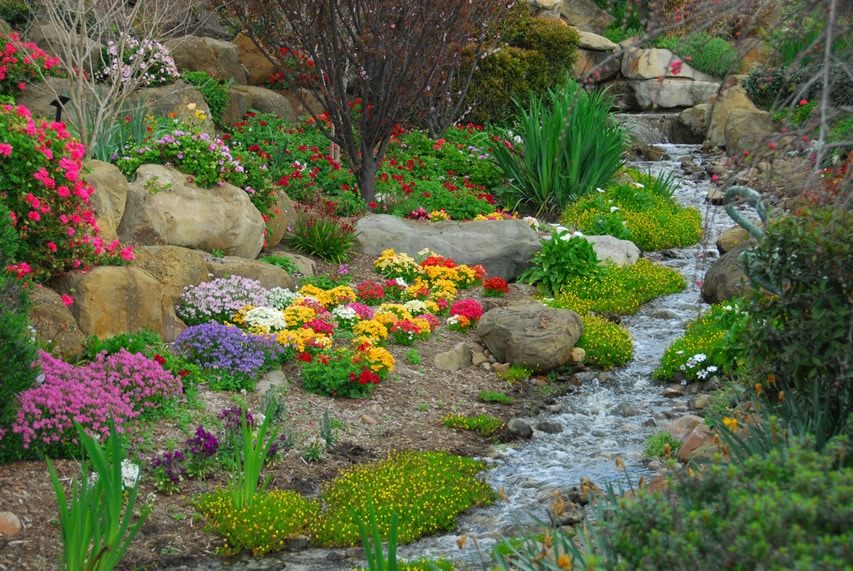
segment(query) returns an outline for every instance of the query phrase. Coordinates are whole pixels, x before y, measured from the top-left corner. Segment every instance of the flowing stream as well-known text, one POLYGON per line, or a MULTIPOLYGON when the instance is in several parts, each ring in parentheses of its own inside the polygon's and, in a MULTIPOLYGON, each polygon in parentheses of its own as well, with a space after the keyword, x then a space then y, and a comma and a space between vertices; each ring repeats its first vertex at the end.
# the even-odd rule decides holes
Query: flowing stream
MULTIPOLYGON (((500 446, 488 461, 495 466, 484 475, 494 489, 503 489, 507 499, 489 507, 472 510, 460 518, 454 533, 427 538, 400 548, 399 553, 405 559, 442 556, 466 563, 473 569, 482 569, 492 545, 532 521, 530 515, 543 519, 554 489, 566 491, 586 477, 600 487, 607 484, 626 485, 626 476, 636 483, 639 476, 650 472, 643 456, 644 440, 662 429, 668 421, 689 412, 688 397, 666 398, 661 396, 662 386, 650 377, 665 349, 684 332, 687 323, 707 306, 700 299, 699 281, 717 254, 714 244, 721 230, 733 224, 721 207, 707 206, 705 200, 711 181, 692 179, 681 166, 685 163, 701 166, 707 159, 696 145, 657 145, 664 152, 663 159, 653 162, 636 162, 631 165, 655 174, 673 171, 679 186, 675 198, 681 205, 698 207, 704 216, 706 240, 691 247, 651 254, 647 257, 678 270, 689 284, 683 292, 659 298, 641 307, 638 313, 623 320, 634 339, 634 359, 624 367, 605 372, 590 372, 577 391, 561 397, 537 418, 528 419, 533 426, 544 420, 559 423, 563 431, 553 435, 537 431, 531 440, 500 446), (463 533, 470 537, 466 547, 461 551, 456 542, 463 533), (617 468, 616 459, 623 460, 624 468, 617 468)), ((346 570, 365 563, 339 557, 341 550, 310 549, 305 551, 275 554, 259 559, 245 557, 199 563, 198 569, 268 570, 286 568, 293 570, 346 570)))

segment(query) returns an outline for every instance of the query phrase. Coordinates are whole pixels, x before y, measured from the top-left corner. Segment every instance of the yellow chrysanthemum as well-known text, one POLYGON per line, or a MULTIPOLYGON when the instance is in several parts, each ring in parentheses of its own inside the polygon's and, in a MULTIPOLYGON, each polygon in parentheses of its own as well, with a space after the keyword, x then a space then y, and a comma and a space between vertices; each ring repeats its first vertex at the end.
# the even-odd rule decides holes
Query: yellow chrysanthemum
POLYGON ((358 322, 353 328, 353 332, 356 337, 363 336, 375 342, 381 341, 387 338, 388 334, 388 328, 381 322, 374 319, 372 320, 366 320, 358 322))
POLYGON ((298 328, 316 317, 316 311, 310 307, 299 305, 289 305, 284 311, 285 318, 288 328, 298 328))
POLYGON ((305 297, 310 297, 318 299, 322 303, 321 297, 325 295, 327 291, 312 284, 306 284, 305 286, 301 287, 298 291, 299 294, 305 297))

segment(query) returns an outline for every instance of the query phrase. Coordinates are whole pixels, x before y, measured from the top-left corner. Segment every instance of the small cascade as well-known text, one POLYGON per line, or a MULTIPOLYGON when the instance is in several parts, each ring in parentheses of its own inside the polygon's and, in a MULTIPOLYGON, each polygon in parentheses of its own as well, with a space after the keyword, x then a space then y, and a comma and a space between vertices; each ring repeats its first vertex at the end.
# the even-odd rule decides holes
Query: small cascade
POLYGON ((679 114, 678 112, 662 112, 658 113, 643 113, 639 114, 619 113, 612 116, 621 125, 629 131, 636 142, 648 145, 666 144, 672 141, 673 126, 679 114))

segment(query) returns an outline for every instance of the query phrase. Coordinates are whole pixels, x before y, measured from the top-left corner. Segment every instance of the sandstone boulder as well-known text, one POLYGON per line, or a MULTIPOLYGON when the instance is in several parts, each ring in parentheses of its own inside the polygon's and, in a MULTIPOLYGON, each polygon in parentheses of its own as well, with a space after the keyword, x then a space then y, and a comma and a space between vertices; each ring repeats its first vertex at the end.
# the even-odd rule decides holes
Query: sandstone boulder
POLYGON ((236 46, 239 60, 243 67, 247 72, 247 84, 255 86, 266 86, 270 77, 274 75, 277 70, 277 66, 268 59, 248 36, 243 33, 239 33, 232 42, 236 46))
POLYGON ((772 136, 775 130, 774 124, 769 112, 763 110, 733 109, 729 115, 724 130, 724 139, 727 155, 740 156, 747 152, 753 155, 766 148, 767 142, 772 136))
POLYGON ((734 226, 723 231, 718 238, 716 242, 716 247, 721 255, 730 251, 745 241, 749 239, 749 234, 747 230, 739 226, 734 226))
POLYGON ((701 103, 680 112, 673 124, 671 136, 672 142, 680 144, 701 144, 705 140, 708 128, 708 103, 701 103))
POLYGON ((272 213, 266 223, 267 233, 265 239, 264 249, 272 249, 280 243, 287 232, 288 228, 292 226, 295 220, 295 207, 294 203, 284 191, 280 189, 276 193, 276 202, 272 209, 272 213))
POLYGON ((150 164, 139 166, 135 181, 129 185, 126 211, 119 228, 119 236, 123 242, 144 245, 172 245, 208 251, 221 250, 226 254, 254 259, 262 249, 264 237, 264 221, 259 211, 254 207, 245 191, 227 183, 209 188, 201 188, 192 182, 192 178, 168 167, 150 164))
POLYGON ((628 240, 624 240, 608 235, 593 235, 582 237, 592 244, 598 258, 602 262, 610 262, 620 266, 625 265, 632 265, 636 263, 640 257, 640 250, 634 243, 628 240))
POLYGON ((37 287, 30 290, 31 307, 29 314, 30 321, 34 329, 37 340, 42 344, 52 353, 70 362, 76 361, 83 354, 83 345, 86 336, 79 328, 71 311, 62 301, 60 295, 55 291, 46 287, 37 287))
POLYGON ((90 197, 90 201, 100 232, 100 237, 108 243, 118 239, 117 230, 123 216, 127 199, 128 186, 127 179, 115 165, 96 160, 89 160, 84 165, 85 179, 94 188, 94 192, 90 197))
MULTIPOLYGON (((252 109, 264 113, 269 113, 291 122, 297 122, 304 113, 300 113, 300 106, 293 96, 288 96, 280 92, 261 87, 249 85, 232 85, 229 89, 229 93, 244 100, 247 107, 243 109, 236 120, 242 119, 248 109, 252 109)), ((229 112, 237 115, 241 109, 233 109, 229 112)))
POLYGON ((565 0, 559 3, 559 11, 561 18, 569 24, 580 29, 598 34, 602 34, 609 26, 613 22, 613 17, 607 12, 598 7, 593 0, 565 0))
POLYGON ((689 79, 682 77, 669 77, 671 78, 656 79, 634 80, 627 83, 637 107, 644 110, 655 109, 670 109, 691 107, 708 101, 719 90, 719 83, 689 79))
POLYGON ((632 47, 623 54, 621 72, 626 79, 637 80, 657 79, 662 77, 694 80, 709 83, 716 83, 716 78, 698 71, 668 49, 632 47))
POLYGON ((152 114, 165 117, 172 117, 211 135, 215 134, 215 128, 210 110, 201 93, 196 87, 180 81, 168 85, 138 89, 130 100, 131 104, 147 110, 152 114), (205 119, 199 119, 199 114, 204 114, 205 119))
POLYGON ((247 84, 247 73, 241 62, 238 48, 234 43, 210 38, 189 35, 167 41, 166 46, 168 47, 178 69, 190 71, 205 71, 215 79, 225 81, 233 81, 240 84, 247 84))
POLYGON ((483 314, 476 331, 483 343, 495 357, 497 361, 527 367, 537 372, 546 372, 567 364, 571 362, 573 349, 577 341, 583 334, 583 322, 581 317, 571 310, 548 307, 538 303, 532 303, 493 309, 483 314))
POLYGON ((461 222, 451 221, 428 223, 405 220, 389 215, 370 215, 362 218, 356 223, 357 237, 357 250, 368 256, 379 256, 383 250, 392 248, 399 253, 403 252, 414 258, 426 247, 443 256, 452 258, 458 264, 482 264, 490 276, 498 276, 510 282, 526 269, 533 254, 541 248, 537 233, 523 220, 484 221, 461 222))
POLYGON ((74 271, 64 275, 56 280, 55 288, 59 293, 71 295, 75 300, 70 309, 81 331, 86 335, 96 335, 101 339, 148 328, 165 336, 164 324, 177 321, 173 307, 166 303, 159 283, 151 274, 137 267, 129 266, 101 266, 85 272, 74 271))
MULTIPOLYGON (((52 77, 48 77, 45 82, 40 82, 28 84, 25 90, 15 93, 15 101, 17 105, 22 105, 28 108, 34 117, 41 117, 53 122, 57 115, 57 108, 51 104, 60 94, 67 93, 70 89, 72 84, 70 79, 52 77)), ((66 106, 63 111, 63 117, 67 117, 69 111, 66 106)))
POLYGON ((720 93, 712 102, 708 126, 707 138, 710 144, 717 146, 721 146, 725 145, 725 131, 729 116, 734 109, 744 109, 750 111, 759 111, 749 98, 745 90, 740 85, 735 85, 727 88, 720 93))
POLYGON ((202 255, 201 251, 175 246, 137 246, 135 250, 135 258, 133 265, 148 272, 159 282, 166 303, 172 306, 176 305, 185 288, 212 279, 207 262, 202 255))
POLYGON ((233 275, 237 275, 256 280, 265 288, 270 289, 276 287, 294 289, 298 286, 296 280, 283 269, 277 266, 257 260, 231 256, 227 256, 219 258, 204 253, 203 257, 207 264, 208 272, 215 278, 223 278, 233 275))

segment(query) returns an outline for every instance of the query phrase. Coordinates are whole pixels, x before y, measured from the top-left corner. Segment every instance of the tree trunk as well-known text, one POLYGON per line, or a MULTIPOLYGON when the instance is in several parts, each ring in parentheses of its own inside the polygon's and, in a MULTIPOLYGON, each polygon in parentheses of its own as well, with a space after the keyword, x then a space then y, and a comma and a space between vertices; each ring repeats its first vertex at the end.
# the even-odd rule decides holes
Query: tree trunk
POLYGON ((371 149, 366 152, 362 151, 361 164, 358 173, 358 180, 360 195, 368 205, 372 209, 376 200, 375 179, 378 168, 378 162, 371 149))

